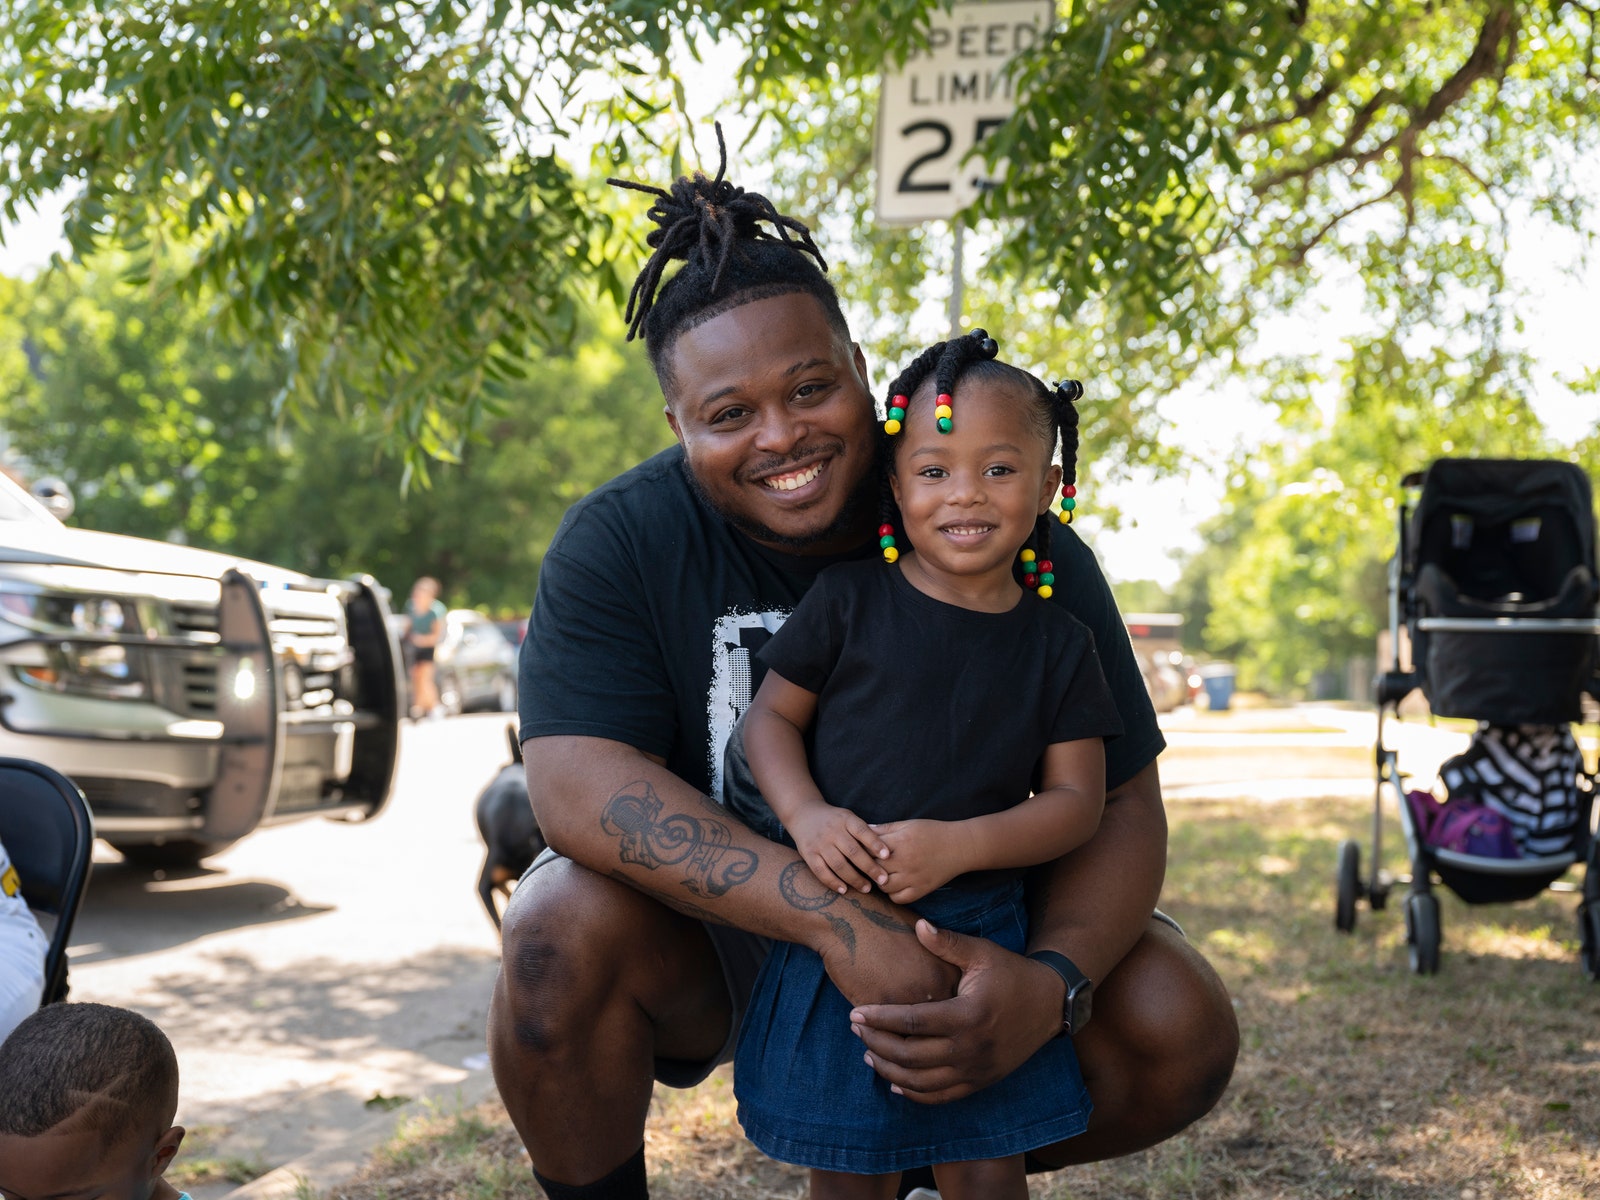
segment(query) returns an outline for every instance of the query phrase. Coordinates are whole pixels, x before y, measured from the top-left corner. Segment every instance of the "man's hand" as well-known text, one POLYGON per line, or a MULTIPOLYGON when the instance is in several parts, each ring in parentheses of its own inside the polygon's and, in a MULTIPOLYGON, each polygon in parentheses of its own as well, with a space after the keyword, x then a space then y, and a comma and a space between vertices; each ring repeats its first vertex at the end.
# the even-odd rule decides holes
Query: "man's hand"
POLYGON ((812 803, 794 814, 786 827, 804 861, 819 881, 830 890, 843 894, 852 889, 870 893, 874 883, 881 885, 887 882, 889 876, 880 860, 890 853, 884 843, 863 820, 849 810, 821 803, 812 803))
POLYGON ((916 819, 869 826, 890 852, 882 864, 887 870, 887 880, 879 882, 885 894, 898 904, 909 904, 935 890, 969 869, 965 861, 960 837, 954 823, 924 819, 916 819))
POLYGON ((936 929, 925 920, 917 921, 915 933, 922 946, 961 971, 955 998, 925 1003, 860 1005, 851 1012, 852 1028, 866 1045, 868 1063, 899 1093, 917 1102, 935 1104, 964 1097, 1006 1076, 1060 1031, 1064 984, 1049 968, 1007 951, 986 940, 936 929))

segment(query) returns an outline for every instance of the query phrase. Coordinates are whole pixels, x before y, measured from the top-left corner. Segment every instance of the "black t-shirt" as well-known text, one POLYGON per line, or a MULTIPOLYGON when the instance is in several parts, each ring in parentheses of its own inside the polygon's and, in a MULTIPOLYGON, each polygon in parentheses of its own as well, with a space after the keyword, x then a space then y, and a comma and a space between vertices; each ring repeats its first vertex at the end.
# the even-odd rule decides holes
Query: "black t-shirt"
POLYGON ((838 565, 824 572, 759 656, 760 664, 818 696, 817 716, 805 736, 813 777, 825 800, 874 823, 919 818, 953 821, 1003 811, 1027 799, 1046 746, 1086 738, 1115 738, 1123 732, 1087 628, 1069 613, 1028 591, 1005 613, 977 612, 940 601, 916 589, 900 571, 876 560, 838 565))
MULTIPOLYGON (((719 796, 724 748, 760 680, 755 656, 821 572, 841 558, 788 555, 766 549, 735 530, 698 498, 689 485, 681 449, 673 446, 601 487, 568 510, 545 557, 519 663, 520 738, 572 735, 612 739, 664 758, 669 769, 697 789, 719 796)), ((1057 599, 1092 631, 1125 734, 1107 744, 1107 786, 1113 789, 1153 761, 1165 744, 1124 628, 1094 556, 1068 528, 1052 535, 1057 599)), ((876 559, 877 545, 871 541, 849 558, 876 559)))

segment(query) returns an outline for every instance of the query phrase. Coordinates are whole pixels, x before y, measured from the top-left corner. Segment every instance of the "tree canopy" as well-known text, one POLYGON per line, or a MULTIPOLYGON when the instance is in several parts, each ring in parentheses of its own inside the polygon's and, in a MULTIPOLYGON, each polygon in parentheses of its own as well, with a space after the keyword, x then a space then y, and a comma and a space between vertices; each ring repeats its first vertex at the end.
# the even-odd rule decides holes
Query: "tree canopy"
POLYGON ((643 355, 623 352, 620 319, 606 311, 579 319, 570 350, 545 357, 535 378, 487 385, 484 426, 429 488, 402 488, 403 462, 380 452, 382 432, 376 420, 312 408, 295 420, 275 419, 270 402, 277 385, 271 362, 251 363, 237 343, 211 329, 208 298, 153 304, 143 289, 120 282, 116 263, 70 269, 22 284, 0 278, 0 383, 6 431, 39 474, 61 475, 75 488, 76 523, 92 528, 189 543, 334 578, 368 572, 399 594, 421 573, 439 577, 451 602, 527 613, 546 546, 566 508, 590 490, 671 441, 658 390, 643 355))
MULTIPOLYGON (((873 315, 900 316, 930 266, 921 234, 867 232, 872 94, 879 71, 906 55, 934 0, 793 6, 770 0, 703 6, 668 0, 536 2, 532 0, 68 0, 0 0, 0 69, 8 79, 0 126, 0 205, 9 216, 56 187, 72 190, 66 233, 76 255, 110 244, 136 256, 131 278, 207 289, 223 318, 280 373, 286 400, 369 405, 413 455, 451 456, 479 419, 484 382, 518 376, 544 351, 567 344, 588 298, 615 293, 636 259, 637 218, 620 228, 593 178, 638 160, 680 170, 681 62, 711 40, 740 47, 740 102, 766 120, 778 172, 852 224, 853 240, 875 253, 858 297, 873 315), (554 152, 580 123, 598 139, 594 176, 554 152)), ((1462 331, 1504 346, 1517 325, 1503 270, 1510 226, 1527 215, 1586 230, 1590 203, 1572 169, 1596 148, 1595 6, 1572 0, 1399 0, 1395 3, 1240 0, 1205 7, 1173 0, 1058 3, 1054 30, 1017 65, 1020 109, 986 144, 1011 170, 968 218, 992 228, 990 304, 1024 293, 1044 326, 1073 320, 1078 362, 1105 369, 1115 400, 1104 432, 1155 455, 1150 398, 1208 360, 1237 353, 1265 315, 1281 312, 1336 263, 1360 273, 1376 317, 1397 329, 1462 331)))
POLYGON ((1223 511, 1205 530, 1207 547, 1190 560, 1176 590, 1188 623, 1209 652, 1239 663, 1241 684, 1282 694, 1305 690, 1316 673, 1355 658, 1371 658, 1387 615, 1386 564, 1398 547, 1397 509, 1404 477, 1441 457, 1562 457, 1582 464, 1592 479, 1600 479, 1600 437, 1591 436, 1573 449, 1554 445, 1524 397, 1513 364, 1459 360, 1436 348, 1414 359, 1401 339, 1391 336, 1359 341, 1346 367, 1341 400, 1330 420, 1311 404, 1298 409, 1289 440, 1232 465, 1223 511))
MULTIPOLYGON (((565 503, 665 440, 643 355, 622 351, 614 308, 644 253, 640 203, 603 186, 612 173, 659 182, 691 166, 686 80, 706 46, 734 47, 734 104, 755 120, 730 172, 743 182, 758 163, 777 202, 814 225, 878 377, 929 336, 928 310, 948 289, 949 228, 886 229, 874 223, 872 149, 878 74, 913 48, 936 0, 691 3, 661 0, 0 0, 0 211, 7 216, 63 190, 73 270, 6 293, 0 371, 17 445, 79 486, 85 523, 189 539, 322 572, 375 571, 388 582, 429 570, 483 604, 525 605, 542 547, 565 503), (440 461, 431 494, 404 493, 403 482, 440 461)), ((967 321, 994 329, 1014 362, 1091 381, 1082 434, 1091 483, 1132 467, 1181 468, 1184 450, 1165 437, 1160 402, 1228 379, 1282 412, 1285 443, 1234 469, 1226 507, 1178 589, 1192 629, 1274 687, 1296 687, 1326 657, 1370 646, 1397 477, 1436 453, 1562 452, 1600 476, 1600 424, 1576 447, 1550 447, 1527 404, 1534 387, 1507 257, 1525 229, 1572 230, 1587 247, 1597 226, 1584 166, 1600 160, 1599 6, 1590 0, 1058 0, 1051 33, 1016 64, 1019 109, 982 147, 1009 165, 1001 183, 967 211, 967 321), (1332 369, 1279 344, 1284 323, 1316 323, 1319 286, 1332 277, 1357 291, 1366 321, 1332 369)), ((1600 395, 1600 361, 1569 388, 1600 395)))

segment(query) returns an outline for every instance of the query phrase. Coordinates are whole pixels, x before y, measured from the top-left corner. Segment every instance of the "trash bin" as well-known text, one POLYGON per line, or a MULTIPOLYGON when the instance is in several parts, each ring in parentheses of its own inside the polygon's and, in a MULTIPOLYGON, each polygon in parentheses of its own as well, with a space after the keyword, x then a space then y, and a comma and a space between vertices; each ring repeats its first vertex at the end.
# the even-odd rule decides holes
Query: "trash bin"
POLYGON ((1198 670, 1209 707, 1210 711, 1227 711, 1230 707, 1235 685, 1236 668, 1232 664, 1215 663, 1201 666, 1198 670))

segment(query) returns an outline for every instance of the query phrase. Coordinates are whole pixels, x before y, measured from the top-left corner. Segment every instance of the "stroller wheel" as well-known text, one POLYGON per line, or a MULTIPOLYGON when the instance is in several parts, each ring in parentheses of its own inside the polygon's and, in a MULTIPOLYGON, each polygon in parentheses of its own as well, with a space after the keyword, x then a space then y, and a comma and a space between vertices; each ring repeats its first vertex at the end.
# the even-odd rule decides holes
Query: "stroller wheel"
POLYGON ((1407 941, 1410 949, 1410 962, 1413 972, 1420 975, 1432 975, 1438 971, 1441 936, 1439 913, 1437 898, 1429 892, 1414 892, 1407 897, 1405 913, 1407 941))
POLYGON ((1600 982, 1600 903, 1589 902, 1578 907, 1581 964, 1585 975, 1591 982, 1600 982))
POLYGON ((1337 896, 1335 920, 1336 928, 1342 933, 1352 933, 1355 927, 1357 916, 1357 901, 1360 890, 1360 846, 1353 838, 1341 842, 1338 855, 1337 882, 1337 896))

